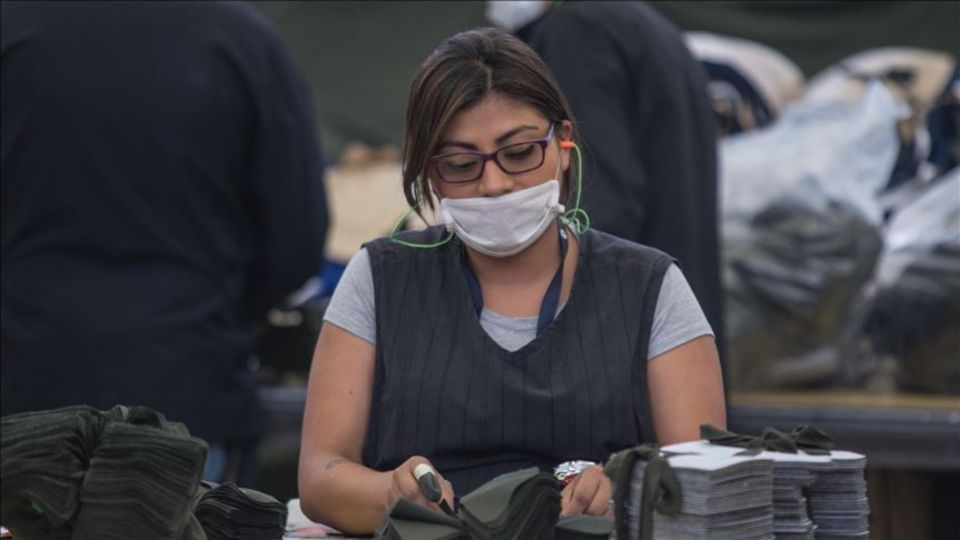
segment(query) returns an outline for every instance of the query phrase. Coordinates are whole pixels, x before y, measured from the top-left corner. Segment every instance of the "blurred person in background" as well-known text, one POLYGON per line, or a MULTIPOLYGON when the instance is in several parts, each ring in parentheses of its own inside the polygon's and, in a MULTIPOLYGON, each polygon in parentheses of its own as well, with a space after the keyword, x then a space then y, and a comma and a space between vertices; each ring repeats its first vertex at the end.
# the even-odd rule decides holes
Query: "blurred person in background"
POLYGON ((527 0, 487 1, 486 16, 495 24, 515 33, 540 55, 552 71, 578 119, 590 181, 583 194, 583 206, 592 218, 591 227, 662 250, 677 258, 715 333, 721 357, 724 351, 724 328, 718 232, 716 139, 713 114, 705 70, 687 49, 682 33, 655 10, 642 2, 623 2, 527 0))
POLYGON ((85 403, 104 409, 117 403, 149 406, 180 422, 211 444, 205 478, 249 483, 259 426, 251 329, 276 302, 301 285, 320 268, 328 220, 321 159, 308 92, 279 34, 251 5, 198 2, 2 2, 2 9, 2 323, 2 415, 85 403))

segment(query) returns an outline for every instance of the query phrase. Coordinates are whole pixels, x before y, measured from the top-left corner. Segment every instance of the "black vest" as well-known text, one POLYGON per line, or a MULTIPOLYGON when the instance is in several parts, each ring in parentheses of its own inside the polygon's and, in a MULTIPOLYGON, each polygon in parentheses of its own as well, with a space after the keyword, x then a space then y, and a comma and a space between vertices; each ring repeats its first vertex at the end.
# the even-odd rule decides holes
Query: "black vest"
MULTIPOLYGON (((376 367, 371 410, 363 456, 365 464, 377 470, 391 470, 413 455, 427 456, 461 496, 501 473, 535 465, 547 471, 560 462, 577 459, 604 461, 612 452, 654 439, 646 379, 646 360, 650 330, 662 279, 673 259, 659 251, 591 230, 580 237, 581 250, 570 297, 559 315, 536 339, 515 352, 506 351, 488 336, 478 320, 463 273, 463 243, 456 237, 442 247, 421 249, 406 247, 383 238, 367 244, 374 280, 376 319, 376 367)), ((400 235, 406 242, 433 243, 447 233, 440 227, 400 235)))

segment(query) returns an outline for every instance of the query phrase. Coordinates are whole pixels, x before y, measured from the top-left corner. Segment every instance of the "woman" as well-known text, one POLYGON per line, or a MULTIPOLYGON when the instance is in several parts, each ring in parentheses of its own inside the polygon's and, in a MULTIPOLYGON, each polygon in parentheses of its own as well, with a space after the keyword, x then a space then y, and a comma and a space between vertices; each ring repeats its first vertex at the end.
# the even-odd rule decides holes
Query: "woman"
MULTIPOLYGON (((454 493, 465 494, 499 474, 534 465, 549 470, 562 461, 580 459, 600 462, 614 451, 649 441, 667 444, 697 438, 700 423, 725 424, 721 377, 712 333, 682 275, 666 254, 587 229, 578 207, 580 180, 571 167, 576 133, 571 111, 542 61, 522 42, 499 30, 483 29, 461 33, 445 41, 423 63, 412 85, 407 107, 403 181, 407 200, 418 210, 431 205, 428 191, 439 199, 446 226, 398 234, 371 242, 351 261, 329 307, 314 356, 305 414, 299 477, 301 505, 308 516, 350 532, 371 532, 381 523, 389 506, 401 496, 437 508, 421 494, 412 470, 420 463, 430 463, 442 478, 444 500, 452 505, 454 493)), ((608 513, 611 486, 599 466, 592 466, 563 489, 562 513, 608 513)))

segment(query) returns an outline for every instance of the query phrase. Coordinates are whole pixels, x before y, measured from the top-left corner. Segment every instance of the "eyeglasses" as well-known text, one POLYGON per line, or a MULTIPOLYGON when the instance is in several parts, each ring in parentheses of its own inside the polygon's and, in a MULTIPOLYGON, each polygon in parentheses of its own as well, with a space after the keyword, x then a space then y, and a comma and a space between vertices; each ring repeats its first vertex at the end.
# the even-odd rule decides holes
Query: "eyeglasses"
POLYGON ((503 147, 491 153, 485 153, 469 151, 443 154, 429 158, 435 169, 440 180, 453 184, 467 183, 475 181, 482 176, 486 162, 492 160, 507 174, 521 174, 537 169, 543 165, 545 158, 546 148, 553 137, 555 124, 552 124, 546 136, 542 139, 511 144, 503 147))

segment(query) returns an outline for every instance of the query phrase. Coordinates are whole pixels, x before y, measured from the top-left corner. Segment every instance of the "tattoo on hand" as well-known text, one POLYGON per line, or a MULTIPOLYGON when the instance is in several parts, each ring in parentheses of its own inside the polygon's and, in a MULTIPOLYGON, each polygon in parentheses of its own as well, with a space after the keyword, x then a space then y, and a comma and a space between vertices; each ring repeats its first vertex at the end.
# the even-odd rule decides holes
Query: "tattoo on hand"
POLYGON ((346 459, 340 458, 336 458, 331 460, 325 465, 324 470, 328 471, 338 465, 347 461, 346 459))

